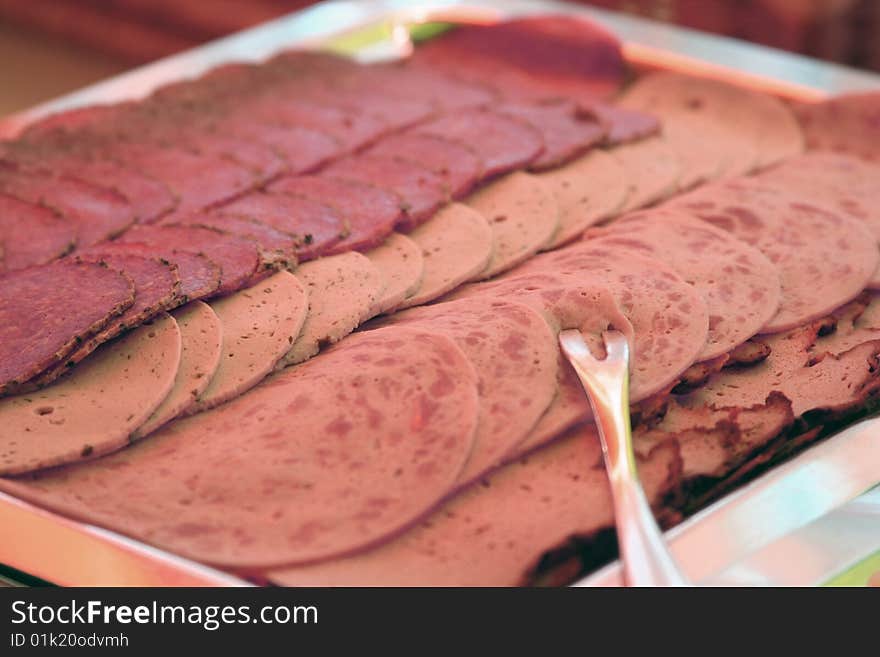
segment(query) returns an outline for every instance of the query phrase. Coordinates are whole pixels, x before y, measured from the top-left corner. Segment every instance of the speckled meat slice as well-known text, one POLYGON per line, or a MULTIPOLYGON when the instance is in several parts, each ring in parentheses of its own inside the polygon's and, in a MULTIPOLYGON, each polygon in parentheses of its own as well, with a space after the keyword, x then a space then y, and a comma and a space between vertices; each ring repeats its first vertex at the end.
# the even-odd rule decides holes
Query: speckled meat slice
POLYGON ((50 262, 72 250, 76 242, 77 234, 75 226, 67 222, 58 214, 46 207, 22 201, 16 198, 0 193, 0 277, 5 272, 50 262))
POLYGON ((846 153, 868 160, 880 161, 880 93, 874 91, 837 96, 823 102, 812 104, 802 104, 794 106, 795 112, 806 139, 808 149, 828 150, 846 153))
POLYGON ((93 263, 86 263, 70 259, 63 259, 47 265, 23 269, 6 275, 0 289, 0 393, 5 393, 61 361, 86 339, 103 328, 134 303, 134 285, 131 279, 119 271, 93 263))
POLYGON ((270 378, 247 393, 214 410, 172 423, 149 438, 104 459, 2 484, 4 489, 48 508, 105 527, 198 561, 234 567, 265 566, 307 562, 349 553, 382 540, 414 523, 441 499, 453 485, 470 452, 477 421, 477 377, 468 361, 451 339, 399 326, 354 336, 320 357, 270 378))

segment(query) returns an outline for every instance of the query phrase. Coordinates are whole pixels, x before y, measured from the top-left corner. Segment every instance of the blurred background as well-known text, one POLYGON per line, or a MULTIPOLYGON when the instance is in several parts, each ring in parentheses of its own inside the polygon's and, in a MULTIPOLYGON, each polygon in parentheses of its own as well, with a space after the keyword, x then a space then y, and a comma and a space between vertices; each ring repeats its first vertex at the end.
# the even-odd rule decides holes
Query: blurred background
MULTIPOLYGON (((287 0, 0 0, 0 115, 6 114, 141 64, 313 4, 307 1, 287 0)), ((880 70, 880 0, 594 0, 582 2, 759 43, 857 67, 880 70)))

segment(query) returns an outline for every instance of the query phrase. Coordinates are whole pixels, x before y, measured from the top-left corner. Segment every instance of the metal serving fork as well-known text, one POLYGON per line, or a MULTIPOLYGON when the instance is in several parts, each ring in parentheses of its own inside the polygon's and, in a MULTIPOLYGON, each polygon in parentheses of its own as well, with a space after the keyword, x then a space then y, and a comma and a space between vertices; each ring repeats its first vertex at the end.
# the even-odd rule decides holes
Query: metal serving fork
POLYGON ((629 409, 629 347, 625 336, 617 331, 607 331, 603 335, 607 355, 603 361, 592 356, 579 330, 564 330, 558 335, 561 348, 574 368, 588 396, 599 431, 606 468, 610 481, 618 540, 625 581, 628 586, 690 586, 688 580, 684 577, 667 548, 638 478, 632 442, 629 409))

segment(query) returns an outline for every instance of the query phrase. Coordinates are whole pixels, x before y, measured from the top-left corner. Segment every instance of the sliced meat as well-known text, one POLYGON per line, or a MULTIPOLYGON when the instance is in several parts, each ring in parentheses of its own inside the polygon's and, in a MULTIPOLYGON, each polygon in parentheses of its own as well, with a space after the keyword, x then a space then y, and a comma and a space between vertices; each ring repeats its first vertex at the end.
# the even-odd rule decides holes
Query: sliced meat
POLYGON ((105 254, 133 255, 148 258, 158 258, 175 266, 180 280, 179 296, 181 303, 211 296, 219 288, 221 277, 221 267, 205 256, 191 252, 178 250, 172 246, 113 241, 99 244, 90 249, 91 253, 105 254))
POLYGON ((396 325, 403 325, 441 333, 455 340, 477 372, 480 401, 480 414, 474 447, 467 464, 458 479, 461 485, 466 485, 498 465, 516 450, 549 405, 556 391, 558 349, 555 334, 540 314, 523 304, 491 298, 474 298, 413 309, 393 315, 389 321, 396 325))
POLYGON ((44 474, 29 480, 3 481, 3 489, 64 514, 118 531, 174 553, 208 563, 237 567, 309 562, 349 553, 382 540, 416 522, 450 490, 470 453, 477 421, 476 373, 454 342, 442 336, 397 326, 352 337, 314 361, 288 370, 222 407, 174 423, 150 438, 105 459, 44 474))
POLYGON ((812 149, 836 151, 875 161, 879 160, 880 131, 877 126, 880 121, 880 94, 875 91, 841 95, 819 103, 795 105, 794 109, 805 137, 807 148, 812 149))
POLYGON ((188 413, 204 411, 243 394, 272 372, 276 364, 289 350, 301 332, 309 306, 306 288, 297 278, 288 272, 280 272, 254 286, 210 303, 211 308, 220 320, 222 327, 222 346, 220 362, 206 389, 200 394, 194 404, 187 409, 188 413))
POLYGON ((0 193, 0 276, 4 272, 47 263, 66 254, 73 249, 77 238, 76 226, 64 220, 59 214, 44 206, 22 201, 14 197, 0 193))
POLYGON ((0 392, 5 393, 65 359, 77 346, 104 327, 133 304, 135 292, 133 281, 121 272, 98 264, 65 259, 46 265, 23 269, 5 275, 0 288, 0 392))
POLYGON ((652 115, 641 111, 606 103, 596 102, 582 105, 583 110, 591 113, 604 128, 606 133, 604 141, 607 146, 614 146, 640 140, 649 137, 658 135, 662 129, 660 120, 652 115))
POLYGON ((544 150, 544 143, 540 132, 523 120, 488 109, 472 109, 445 115, 412 128, 415 134, 435 135, 471 147, 483 160, 483 178, 490 178, 517 169, 526 167, 538 159, 544 150))
POLYGON ((670 207, 687 212, 719 227, 762 251, 776 267, 781 277, 781 300, 778 312, 763 328, 764 333, 783 331, 824 315, 854 298, 864 289, 876 270, 880 259, 875 240, 863 223, 810 203, 802 198, 768 186, 763 181, 740 179, 705 187, 675 200, 670 207))
POLYGON ((151 415, 131 433, 131 440, 141 439, 180 415, 194 404, 197 398, 207 387, 219 365, 222 351, 223 327, 219 319, 210 306, 200 301, 195 301, 175 310, 172 314, 180 332, 181 344, 180 361, 172 388, 151 415))
POLYGON ((278 369, 302 362, 317 354, 321 348, 338 342, 371 317, 386 285, 381 273, 365 256, 355 252, 350 252, 311 261, 298 268, 295 275, 306 288, 308 295, 309 310, 299 336, 278 364, 278 369))
POLYGON ((139 226, 130 230, 117 241, 124 243, 137 243, 156 248, 169 249, 203 255, 220 267, 221 279, 216 294, 226 294, 237 290, 269 274, 270 270, 264 267, 257 244, 252 241, 233 235, 208 228, 195 226, 139 226))
POLYGON ((536 175, 552 191, 559 209, 559 228, 547 248, 554 248, 574 239, 587 228, 613 216, 623 208, 629 193, 629 183, 626 172, 619 161, 605 151, 595 150, 560 168, 536 175))
POLYGON ((606 129, 593 113, 582 109, 577 103, 567 100, 559 100, 540 103, 505 103, 496 107, 497 111, 524 120, 541 134, 544 148, 540 155, 530 165, 530 170, 537 171, 553 168, 569 161, 582 154, 605 139, 606 129))
POLYGON ((631 215, 605 228, 588 231, 585 237, 592 246, 604 249, 625 259, 627 252, 642 253, 665 263, 699 291, 707 305, 709 316, 708 339, 697 360, 708 360, 729 352, 759 332, 776 313, 780 303, 780 278, 777 269, 761 252, 727 233, 687 214, 673 211, 654 210, 631 215))
POLYGON ((398 227, 407 230, 411 230, 428 219, 450 199, 450 192, 442 176, 433 172, 430 168, 411 161, 404 161, 394 157, 369 154, 342 159, 323 170, 319 176, 333 180, 361 182, 383 190, 399 198, 403 214, 398 223, 398 227))
POLYGON ((548 244, 555 235, 560 225, 560 214, 558 205, 550 187, 536 176, 520 172, 516 172, 487 185, 465 200, 466 205, 480 213, 489 224, 493 238, 492 254, 489 264, 479 275, 480 279, 490 278, 517 265, 532 256, 548 244))
POLYGON ((681 164, 677 154, 668 141, 660 137, 653 137, 643 140, 618 146, 609 152, 620 164, 625 172, 630 188, 621 213, 652 205, 671 196, 677 192, 681 171, 681 164))
POLYGON ((349 232, 345 238, 325 250, 321 255, 332 255, 352 250, 365 251, 382 243, 401 218, 403 210, 400 199, 393 194, 371 185, 349 180, 342 180, 321 176, 285 177, 269 187, 269 192, 288 194, 331 206, 342 214, 345 218, 349 232))
POLYGON ((439 136, 414 134, 408 131, 386 137, 370 148, 368 154, 386 157, 393 157, 409 163, 415 163, 420 167, 429 169, 435 174, 441 176, 447 190, 452 198, 459 198, 471 190, 483 175, 483 163, 478 154, 471 148, 459 142, 454 142, 439 136))
POLYGON ((365 255, 379 272, 386 286, 371 311, 372 316, 393 311, 406 299, 415 294, 420 288, 424 273, 424 258, 418 245, 406 236, 399 233, 392 233, 382 245, 369 251, 365 255))
POLYGON ((72 369, 67 377, 53 385, 41 390, 0 400, 0 420, 4 427, 0 441, 0 475, 18 474, 98 457, 129 445, 129 435, 152 414, 172 388, 181 355, 181 336, 175 321, 166 314, 132 332, 119 341, 103 346, 85 362, 72 369))
POLYGON ((421 250, 424 263, 423 277, 418 291, 403 302, 399 308, 406 308, 422 304, 440 297, 465 282, 480 274, 488 265, 492 256, 493 234, 488 222, 482 215, 466 206, 458 203, 452 203, 435 215, 433 219, 411 232, 408 236, 421 250))

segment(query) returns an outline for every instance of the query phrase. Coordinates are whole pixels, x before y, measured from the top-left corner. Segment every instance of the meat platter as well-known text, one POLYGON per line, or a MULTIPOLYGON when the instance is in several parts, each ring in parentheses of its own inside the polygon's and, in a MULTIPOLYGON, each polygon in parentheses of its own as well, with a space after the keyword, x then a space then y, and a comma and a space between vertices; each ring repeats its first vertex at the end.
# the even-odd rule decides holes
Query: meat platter
MULTIPOLYGON (((323 5, 9 119, 0 146, 0 393, 0 486, 4 513, 63 549, 58 532, 95 532, 156 565, 153 575, 125 570, 103 575, 102 583, 164 583, 162 565, 182 561, 217 581, 285 585, 488 585, 569 584, 609 560, 613 519, 590 408, 555 344, 558 330, 578 327, 597 350, 607 328, 624 331, 633 346, 632 414, 642 479, 659 519, 671 527, 772 463, 871 414, 880 382, 879 217, 871 202, 880 186, 879 144, 880 85, 869 76, 814 64, 826 87, 810 89, 807 79, 779 81, 662 51, 583 18, 593 14, 621 33, 639 24, 558 3, 437 3, 435 12, 403 3, 339 3, 323 5), (378 18, 393 19, 392 36, 409 20, 458 16, 472 21, 419 43, 402 61, 365 63, 315 50, 344 16, 363 27, 378 18)), ((75 584, 94 554, 31 550, 33 533, 0 545, 0 561, 52 581, 75 584)))

